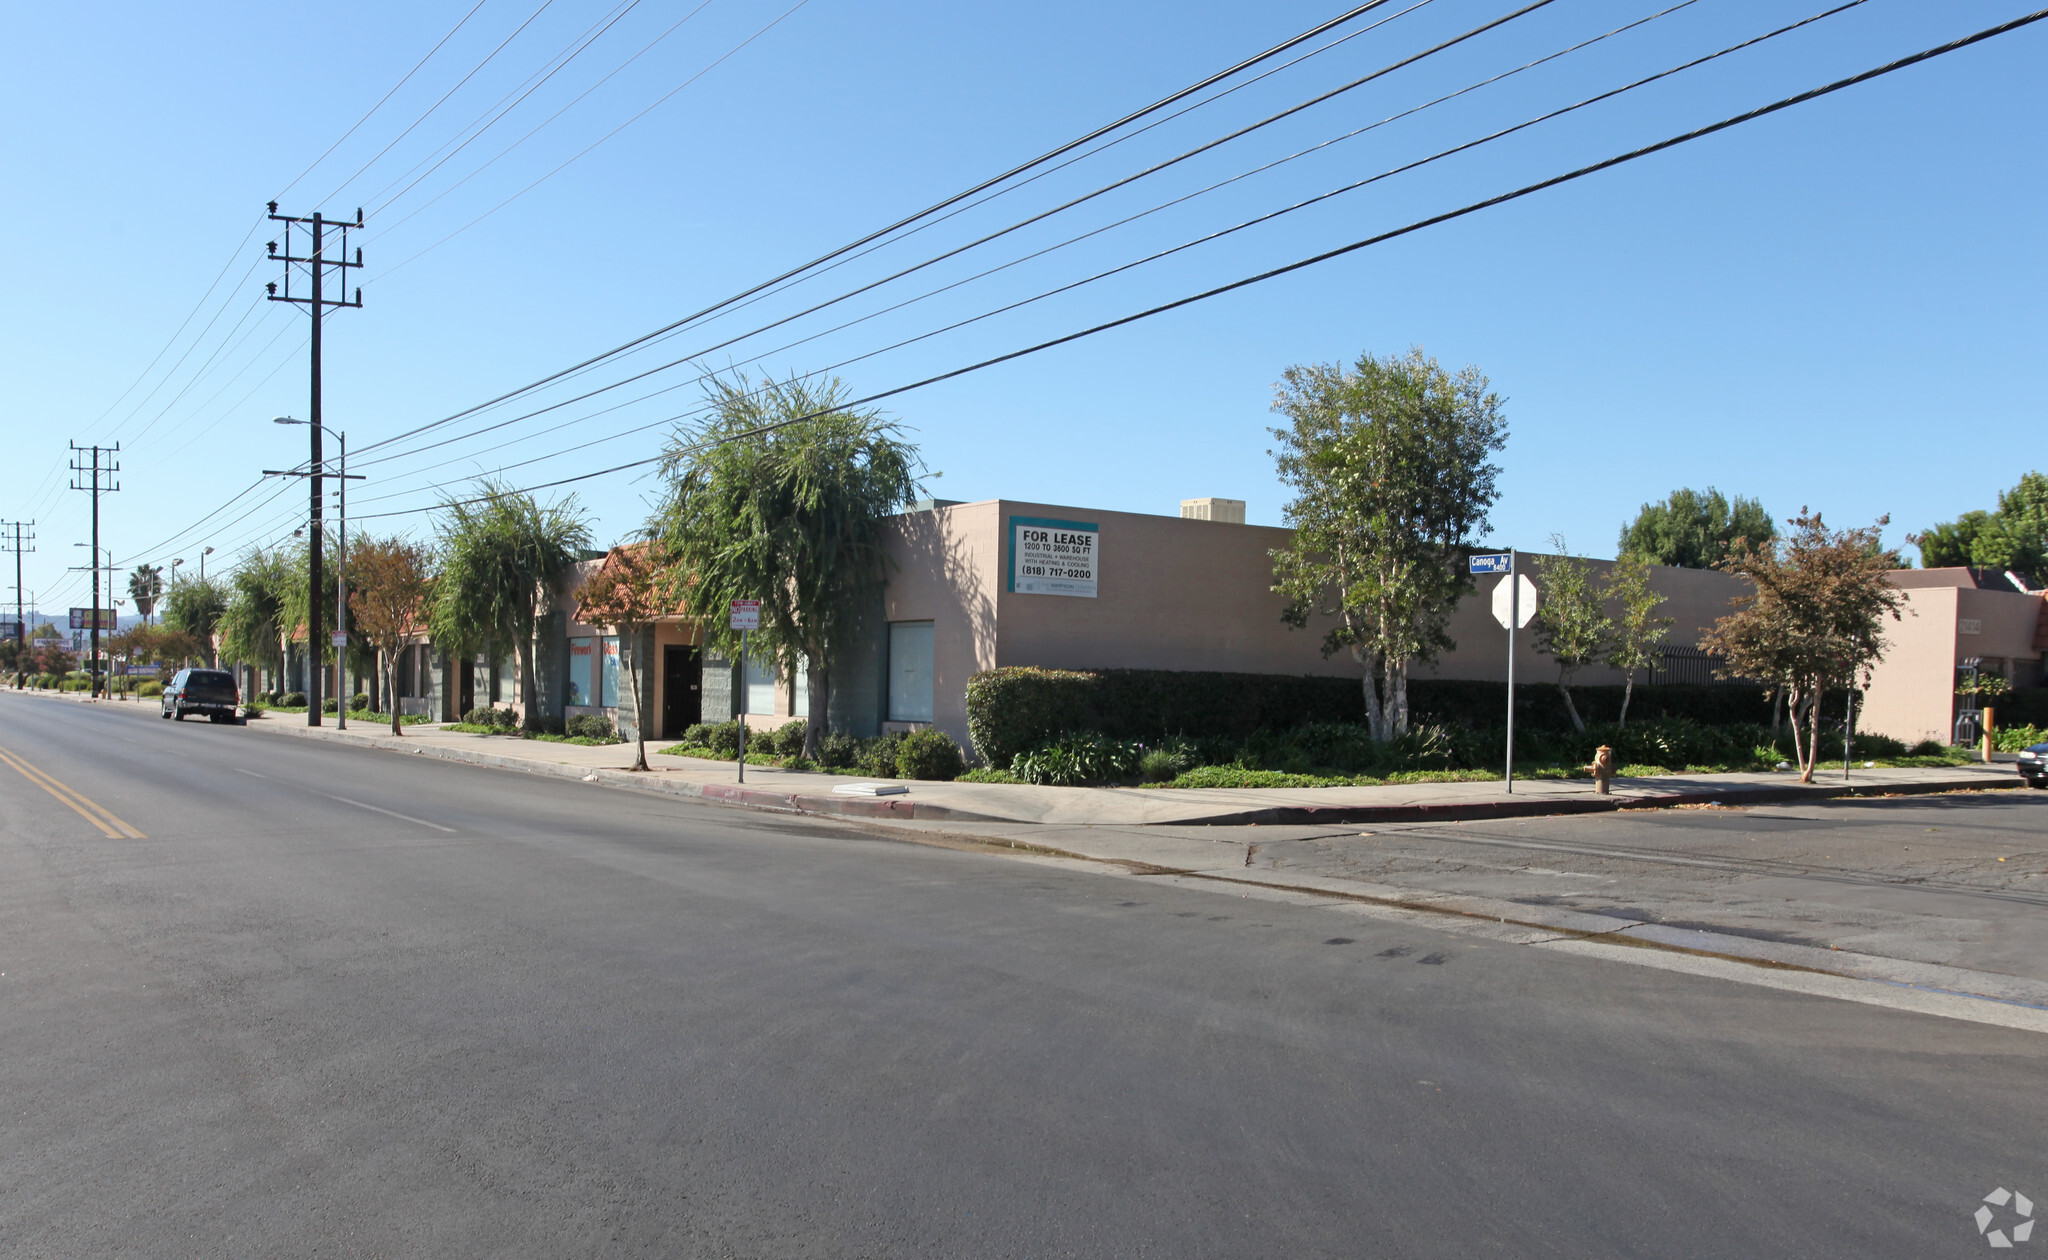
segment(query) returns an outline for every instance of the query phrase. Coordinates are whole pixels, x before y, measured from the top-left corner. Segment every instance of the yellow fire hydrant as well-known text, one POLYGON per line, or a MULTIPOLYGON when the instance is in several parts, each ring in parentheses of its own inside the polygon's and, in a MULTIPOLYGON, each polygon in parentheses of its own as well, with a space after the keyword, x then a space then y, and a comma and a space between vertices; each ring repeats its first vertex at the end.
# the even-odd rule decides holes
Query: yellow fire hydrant
POLYGON ((1597 794, 1610 795, 1610 785, 1614 772, 1614 755, 1611 746, 1602 745, 1597 750, 1594 758, 1587 768, 1595 780, 1597 794))

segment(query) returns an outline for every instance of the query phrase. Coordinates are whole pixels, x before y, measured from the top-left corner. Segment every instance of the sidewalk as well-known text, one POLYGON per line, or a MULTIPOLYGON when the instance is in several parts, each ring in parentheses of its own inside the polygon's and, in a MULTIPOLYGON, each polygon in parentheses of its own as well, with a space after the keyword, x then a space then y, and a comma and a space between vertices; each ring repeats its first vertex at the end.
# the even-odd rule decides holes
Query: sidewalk
POLYGON ((1801 786, 1790 772, 1614 779, 1612 796, 1598 796, 1590 780, 1518 780, 1511 795, 1497 782, 1296 789, 1196 789, 1074 788, 897 780, 908 793, 881 798, 835 795, 834 788, 869 780, 749 765, 745 785, 737 782, 736 763, 648 754, 651 774, 633 774, 631 745, 592 747, 471 734, 415 725, 400 738, 361 729, 308 728, 295 714, 252 720, 249 729, 354 742, 471 763, 530 770, 775 810, 924 822, 1028 824, 1042 826, 1167 826, 1321 825, 1521 818, 1727 802, 1748 804, 1825 799, 1847 795, 1909 794, 2023 786, 2014 770, 1994 764, 1939 769, 1853 770, 1846 785, 1839 767, 1817 773, 1815 783, 1801 786))

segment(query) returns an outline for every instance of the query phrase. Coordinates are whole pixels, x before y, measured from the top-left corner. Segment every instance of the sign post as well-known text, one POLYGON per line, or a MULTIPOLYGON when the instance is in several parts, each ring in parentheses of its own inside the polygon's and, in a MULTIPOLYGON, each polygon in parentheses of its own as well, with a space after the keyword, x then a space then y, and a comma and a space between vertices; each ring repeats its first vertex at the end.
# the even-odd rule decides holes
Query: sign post
POLYGON ((1515 632, 1532 618, 1537 608, 1538 592, 1528 578, 1517 573, 1514 550, 1501 554, 1474 555, 1469 558, 1469 572, 1473 574, 1503 574, 1503 579, 1493 588, 1492 611, 1495 618, 1507 630, 1507 703, 1504 778, 1505 791, 1511 795, 1514 737, 1515 632))
POLYGON ((759 628, 760 600, 733 599, 729 607, 729 627, 741 633, 740 668, 739 672, 740 700, 737 718, 739 733, 738 764, 738 781, 743 783, 746 760, 746 664, 748 632, 759 628))

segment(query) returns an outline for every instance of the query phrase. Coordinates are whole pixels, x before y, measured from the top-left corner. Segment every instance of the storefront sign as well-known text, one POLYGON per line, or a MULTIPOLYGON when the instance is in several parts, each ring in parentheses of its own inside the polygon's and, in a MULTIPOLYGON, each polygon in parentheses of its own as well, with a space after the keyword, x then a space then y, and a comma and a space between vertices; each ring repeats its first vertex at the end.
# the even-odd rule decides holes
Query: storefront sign
POLYGON ((1011 522, 1010 590, 1014 592, 1097 598, 1100 557, 1100 536, 1098 524, 1013 516, 1011 522))

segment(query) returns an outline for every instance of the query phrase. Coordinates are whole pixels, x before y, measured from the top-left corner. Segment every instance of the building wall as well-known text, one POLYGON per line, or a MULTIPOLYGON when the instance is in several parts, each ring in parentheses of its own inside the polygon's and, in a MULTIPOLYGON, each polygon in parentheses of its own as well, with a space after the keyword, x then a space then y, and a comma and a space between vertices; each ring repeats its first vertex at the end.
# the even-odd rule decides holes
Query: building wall
POLYGON ((1969 593, 1952 587, 1908 589, 1901 621, 1886 622, 1884 653, 1872 672, 1857 723, 1858 730, 1889 736, 1911 745, 1930 738, 1947 744, 1952 732, 1959 595, 1969 593))
MULTIPOLYGON (((1360 667, 1346 651, 1326 658, 1321 647, 1335 619, 1316 616, 1306 629, 1289 628, 1280 618, 1286 601, 1271 589, 1272 553, 1293 543, 1288 529, 995 499, 906 514, 893 520, 886 544, 893 566, 884 598, 884 622, 933 620, 933 724, 966 744, 965 687, 972 673, 1002 665, 1081 669, 1133 668, 1357 677, 1360 667), (1028 594, 1009 590, 1009 520, 1013 515, 1088 522, 1100 527, 1097 598, 1028 594)), ((1507 675, 1506 633, 1490 615, 1491 577, 1457 608, 1448 630, 1458 646, 1433 665, 1417 667, 1416 677, 1504 680, 1507 675)), ((1748 587, 1744 581, 1723 572, 1654 567, 1651 584, 1669 600, 1659 612, 1675 619, 1667 644, 1691 647, 1748 587)), ((1517 679, 1532 683, 1555 681, 1556 663, 1536 651, 1532 627, 1516 634, 1517 679)), ((1587 685, 1622 681, 1616 670, 1588 665, 1574 679, 1587 685)), ((877 650, 886 676, 886 625, 877 650)), ((1611 562, 1593 561, 1599 581, 1611 562)))

